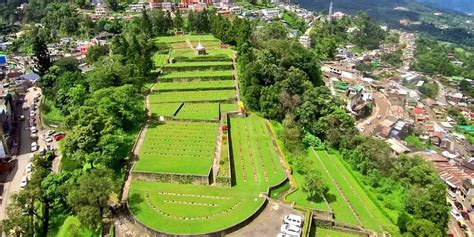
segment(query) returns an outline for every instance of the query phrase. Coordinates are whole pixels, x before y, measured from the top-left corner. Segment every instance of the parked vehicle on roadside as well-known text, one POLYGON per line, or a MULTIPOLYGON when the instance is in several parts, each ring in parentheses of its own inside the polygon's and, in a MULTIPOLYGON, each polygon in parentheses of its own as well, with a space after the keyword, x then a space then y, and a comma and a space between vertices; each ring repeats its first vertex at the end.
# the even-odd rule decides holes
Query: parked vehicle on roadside
POLYGON ((53 137, 53 138, 55 141, 59 141, 65 137, 65 134, 63 133, 57 133, 59 134, 55 134, 53 137))
POLYGON ((299 227, 302 227, 303 221, 302 217, 297 215, 289 214, 284 217, 284 223, 292 225, 299 227))
POLYGON ((450 213, 456 220, 457 221, 463 220, 463 218, 457 210, 453 209, 452 209, 450 213))
POLYGON ((34 152, 38 150, 38 146, 37 142, 33 142, 31 143, 31 147, 30 147, 32 152, 34 152))
POLYGON ((293 225, 287 224, 283 224, 280 229, 281 233, 282 233, 294 236, 300 236, 301 230, 302 229, 298 227, 293 225))
POLYGON ((28 185, 28 180, 27 176, 23 176, 21 181, 20 186, 22 188, 26 187, 27 183, 28 185))
POLYGON ((32 164, 33 163, 29 162, 26 167, 25 170, 28 174, 29 173, 32 171, 32 164))

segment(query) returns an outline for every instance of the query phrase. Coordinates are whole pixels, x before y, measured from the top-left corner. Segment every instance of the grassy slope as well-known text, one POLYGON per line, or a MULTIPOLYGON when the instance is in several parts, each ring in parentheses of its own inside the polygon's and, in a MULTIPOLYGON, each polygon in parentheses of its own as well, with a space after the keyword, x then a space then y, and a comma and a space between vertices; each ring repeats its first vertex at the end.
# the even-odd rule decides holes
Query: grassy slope
POLYGON ((154 93, 150 95, 150 103, 173 102, 201 101, 215 101, 228 100, 235 97, 235 93, 234 90, 211 90, 207 91, 190 91, 174 92, 170 92, 154 93))
POLYGON ((208 70, 206 71, 186 71, 172 72, 163 75, 159 77, 164 79, 179 78, 192 78, 209 77, 230 76, 232 76, 232 71, 230 70, 216 71, 212 70, 208 70))
POLYGON ((140 152, 138 161, 135 166, 135 171, 165 173, 173 173, 188 174, 207 175, 212 163, 216 137, 217 133, 217 124, 213 123, 202 123, 166 122, 165 124, 151 125, 147 133, 140 152))
POLYGON ((260 192, 266 192, 269 187, 284 181, 285 175, 279 163, 275 150, 272 146, 268 131, 265 127, 265 120, 254 115, 248 118, 240 118, 232 119, 232 132, 236 134, 233 138, 241 141, 240 146, 236 144, 233 155, 240 158, 235 160, 237 184, 231 188, 225 187, 176 184, 136 181, 132 182, 129 201, 132 211, 144 224, 165 232, 186 234, 193 233, 204 233, 229 227, 247 218, 263 204, 263 199, 259 197, 260 192), (145 196, 148 192, 150 199, 145 196), (216 206, 207 206, 214 203, 216 206), (156 207, 155 210, 150 202, 156 207), (244 167, 245 171, 239 167, 244 167))
POLYGON ((158 83, 154 86, 153 90, 159 91, 160 90, 178 90, 201 89, 233 89, 234 87, 234 81, 232 80, 218 80, 216 81, 203 81, 181 82, 162 82, 158 83))

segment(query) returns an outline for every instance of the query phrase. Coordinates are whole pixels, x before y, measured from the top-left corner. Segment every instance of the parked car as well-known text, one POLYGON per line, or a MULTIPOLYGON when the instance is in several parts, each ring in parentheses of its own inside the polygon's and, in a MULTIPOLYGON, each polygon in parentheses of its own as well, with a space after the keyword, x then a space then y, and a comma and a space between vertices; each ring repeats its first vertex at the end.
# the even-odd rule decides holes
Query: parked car
POLYGON ((33 126, 30 128, 31 132, 32 133, 36 133, 38 131, 36 127, 34 126, 33 126))
POLYGON ((290 214, 291 215, 286 215, 284 218, 284 223, 292 225, 299 227, 302 227, 303 220, 301 216, 290 214))
POLYGON ((366 130, 364 129, 366 128, 363 127, 359 128, 360 133, 361 132, 364 132, 366 130))
POLYGON ((31 143, 31 147, 30 147, 32 152, 34 152, 38 150, 38 146, 37 142, 33 142, 31 143))
POLYGON ((23 121, 25 120, 25 116, 24 115, 20 115, 20 120, 23 121))
POLYGON ((464 211, 460 211, 462 212, 460 213, 462 217, 466 220, 470 221, 470 217, 468 213, 469 212, 464 211))
POLYGON ((47 136, 51 136, 56 132, 53 130, 48 130, 46 133, 47 136))
POLYGON ((294 236, 300 236, 301 230, 302 229, 298 227, 293 225, 287 224, 283 224, 280 229, 281 233, 282 233, 294 236))
POLYGON ((280 233, 276 235, 278 236, 276 237, 296 237, 296 235, 289 235, 284 233, 280 233))
POLYGON ((63 133, 57 133, 59 134, 55 134, 53 137, 53 138, 55 141, 59 141, 65 137, 65 134, 63 133))
POLYGON ((459 227, 463 230, 467 230, 467 225, 465 221, 463 220, 462 220, 458 221, 458 223, 459 227))
POLYGON ((372 124, 371 123, 371 120, 369 120, 365 123, 368 125, 372 124))
POLYGON ((457 221, 463 220, 463 218, 457 210, 453 209, 452 209, 450 213, 456 220, 457 221))
POLYGON ((27 183, 28 185, 28 180, 27 176, 23 176, 21 182, 20 187, 22 188, 26 187, 27 183))
POLYGON ((36 112, 32 111, 30 111, 30 115, 29 113, 30 117, 34 117, 36 114, 36 112))
POLYGON ((459 202, 455 201, 454 204, 455 207, 459 210, 463 210, 463 205, 459 202))
POLYGON ((377 115, 377 119, 381 119, 382 116, 381 115, 377 115))
POLYGON ((42 138, 45 142, 49 142, 48 143, 53 141, 53 140, 49 135, 45 134, 43 134, 42 138))
POLYGON ((26 167, 25 170, 28 174, 29 173, 32 171, 32 164, 33 163, 29 162, 26 167))

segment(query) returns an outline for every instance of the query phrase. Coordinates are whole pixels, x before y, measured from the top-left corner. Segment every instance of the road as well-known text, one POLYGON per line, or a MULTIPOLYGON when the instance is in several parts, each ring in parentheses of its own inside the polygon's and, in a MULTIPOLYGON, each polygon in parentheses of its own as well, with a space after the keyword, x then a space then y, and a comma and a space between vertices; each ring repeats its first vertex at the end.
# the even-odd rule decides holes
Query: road
MULTIPOLYGON (((6 208, 10 201, 11 195, 21 190, 20 184, 23 177, 31 175, 26 172, 26 167, 31 160, 33 153, 31 150, 31 144, 33 141, 31 137, 31 131, 29 126, 30 110, 28 109, 23 109, 21 113, 25 116, 25 120, 20 123, 21 133, 20 138, 18 155, 13 157, 16 162, 14 168, 7 176, 4 185, 3 199, 0 206, 0 220, 6 219, 6 208)), ((27 90, 27 92, 24 98, 24 106, 29 107, 34 101, 34 97, 39 94, 41 94, 41 89, 34 87, 27 90)), ((46 148, 47 143, 40 137, 47 132, 42 129, 38 119, 39 106, 37 102, 36 116, 35 116, 38 129, 37 135, 39 136, 38 142, 39 148, 46 148)), ((53 141, 51 144, 52 147, 57 148, 57 143, 53 141)))
POLYGON ((357 125, 356 125, 360 132, 363 126, 365 130, 362 133, 367 135, 372 133, 379 123, 385 119, 390 115, 390 108, 391 106, 389 100, 380 92, 374 92, 373 95, 373 99, 375 106, 371 116, 368 117, 358 122, 357 125), (367 124, 368 121, 371 121, 371 124, 367 124), (376 118, 380 115, 380 119, 376 118))

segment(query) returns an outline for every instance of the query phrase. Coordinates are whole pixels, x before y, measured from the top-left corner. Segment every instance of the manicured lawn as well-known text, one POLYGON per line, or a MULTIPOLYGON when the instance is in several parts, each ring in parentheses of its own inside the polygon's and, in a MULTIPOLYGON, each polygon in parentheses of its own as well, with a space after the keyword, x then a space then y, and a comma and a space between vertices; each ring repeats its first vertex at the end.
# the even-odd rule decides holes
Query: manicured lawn
POLYGON ((202 119, 211 120, 218 119, 219 117, 219 104, 217 103, 185 103, 183 107, 181 109, 176 116, 177 118, 188 119, 202 119))
POLYGON ((215 81, 201 81, 179 82, 163 82, 157 83, 153 89, 154 90, 158 91, 163 90, 188 90, 211 89, 233 89, 234 87, 234 81, 232 80, 217 80, 215 81))
POLYGON ((360 235, 353 234, 339 231, 328 229, 321 228, 317 227, 316 233, 315 237, 317 236, 318 237, 360 237, 360 235))
POLYGON ((230 112, 239 111, 239 107, 237 103, 233 103, 229 104, 225 103, 221 103, 221 112, 230 112))
MULTIPOLYGON (((150 227, 167 233, 188 234, 198 234, 211 232, 232 226, 246 219, 256 211, 263 203, 264 199, 258 196, 262 192, 266 192, 269 187, 281 183, 285 178, 285 174, 282 169, 275 149, 272 144, 270 134, 265 124, 266 120, 254 115, 247 118, 235 118, 231 120, 234 143, 234 157, 239 158, 235 160, 237 184, 232 187, 226 187, 178 184, 138 181, 133 182, 130 190, 129 203, 132 211, 141 222, 150 227)), ((183 166, 193 165, 186 163, 177 163, 183 166)))
POLYGON ((183 42, 187 40, 194 41, 219 41, 212 35, 186 35, 182 36, 167 36, 159 37, 155 39, 155 42, 166 43, 172 43, 183 42))
POLYGON ((189 48, 187 49, 173 50, 172 55, 172 57, 182 57, 193 58, 220 57, 225 57, 230 58, 235 55, 235 51, 231 49, 219 48, 210 48, 206 49, 206 55, 196 55, 195 51, 193 49, 189 48))
POLYGON ((62 226, 60 228, 56 236, 57 237, 67 237, 71 236, 84 237, 89 237, 100 236, 100 234, 96 233, 95 233, 84 227, 82 225, 77 217, 73 216, 69 216, 64 222, 62 226))
POLYGON ((232 62, 226 61, 193 61, 189 62, 179 62, 167 65, 166 66, 166 67, 171 68, 190 67, 196 67, 203 66, 201 67, 210 66, 232 66, 232 62))
POLYGON ((235 166, 237 183, 258 182, 271 182, 271 180, 281 180, 285 177, 282 171, 277 153, 269 135, 269 132, 265 124, 264 120, 255 115, 251 115, 247 118, 236 118, 231 120, 232 143, 234 154, 234 164, 235 166))
POLYGON ((203 101, 225 101, 230 99, 235 98, 235 94, 234 90, 208 90, 204 91, 188 91, 170 92, 152 93, 150 96, 150 103, 173 102, 180 102, 203 101))
POLYGON ((206 77, 204 78, 211 77, 209 78, 216 77, 229 77, 230 80, 232 75, 232 71, 230 70, 224 70, 220 71, 212 70, 206 70, 204 71, 174 71, 160 76, 161 79, 169 79, 190 78, 201 78, 206 77))
POLYGON ((150 104, 150 109, 152 114, 155 114, 161 116, 173 116, 181 104, 182 103, 160 103, 158 104, 150 104))
POLYGON ((332 177, 338 184, 351 204, 361 220, 362 224, 365 228, 381 232, 384 230, 393 230, 395 227, 373 202, 353 177, 342 163, 341 159, 338 155, 329 154, 325 151, 311 151, 316 154, 316 158, 319 158, 331 174, 332 177))
POLYGON ((159 68, 165 65, 166 63, 167 65, 168 55, 169 54, 158 54, 158 53, 154 55, 152 59, 153 59, 154 64, 156 68, 159 68))
POLYGON ((321 198, 316 200, 308 200, 308 195, 304 192, 302 188, 304 184, 304 177, 300 174, 299 174, 297 170, 294 170, 293 175, 296 181, 298 188, 296 191, 287 196, 287 200, 291 202, 295 202, 296 204, 300 206, 312 208, 320 210, 329 211, 328 205, 325 201, 325 200, 321 198))
POLYGON ((329 187, 329 191, 326 198, 333 211, 335 215, 335 219, 337 222, 350 224, 353 225, 360 225, 356 217, 350 208, 349 204, 344 200, 343 195, 338 189, 334 180, 331 173, 324 169, 324 165, 321 161, 317 159, 316 153, 309 151, 309 158, 315 159, 315 164, 314 162, 315 167, 320 173, 324 181, 329 187))
POLYGON ((169 122, 158 124, 152 124, 149 128, 139 154, 139 159, 135 166, 134 171, 165 173, 192 174, 203 175, 207 175, 212 163, 214 155, 218 125, 217 123, 178 122, 169 121, 169 122))

